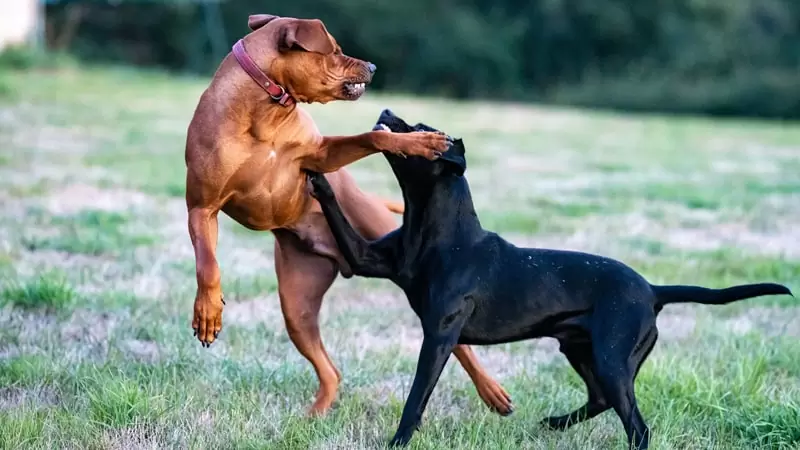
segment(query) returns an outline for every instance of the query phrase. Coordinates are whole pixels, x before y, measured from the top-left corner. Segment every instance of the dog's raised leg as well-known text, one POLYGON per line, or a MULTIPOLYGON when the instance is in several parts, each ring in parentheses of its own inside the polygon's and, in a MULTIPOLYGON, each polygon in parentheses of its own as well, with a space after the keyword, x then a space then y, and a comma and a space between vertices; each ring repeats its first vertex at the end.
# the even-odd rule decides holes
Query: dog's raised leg
POLYGON ((561 351, 583 380, 587 388, 588 400, 585 405, 565 415, 549 417, 542 420, 542 424, 556 430, 565 430, 572 426, 596 416, 610 408, 604 397, 600 384, 594 372, 594 366, 591 346, 587 344, 573 344, 561 343, 561 351))
POLYGON ((217 210, 205 208, 191 208, 188 212, 188 222, 189 232, 195 255, 196 263, 197 291, 195 300, 192 327, 203 346, 208 347, 213 343, 222 328, 222 313, 224 302, 221 287, 221 273, 215 256, 218 234, 218 227, 217 210))
POLYGON ((446 151, 452 143, 444 133, 438 132, 393 133, 382 131, 372 131, 365 133, 349 136, 323 136, 318 145, 318 151, 305 159, 302 167, 307 170, 324 173, 333 172, 351 163, 377 152, 386 151, 399 154, 422 156, 430 160, 434 160, 441 156, 442 152, 446 151))
POLYGON ((427 311, 422 321, 423 331, 423 341, 411 390, 406 401, 398 428, 389 445, 394 446, 403 446, 407 445, 415 431, 419 428, 423 414, 433 390, 440 376, 447 361, 457 342, 463 327, 473 310, 473 306, 470 302, 460 300, 456 302, 445 300, 447 297, 436 296, 434 302, 442 302, 431 305, 431 310, 427 311))
POLYGON ((619 311, 622 306, 615 308, 612 301, 606 303, 606 307, 593 317, 592 336, 593 360, 597 377, 607 402, 614 408, 622 423, 628 438, 628 444, 634 449, 643 450, 648 448, 650 432, 638 408, 635 396, 634 383, 637 372, 656 340, 655 315, 652 309, 643 304, 634 305, 626 304, 626 314, 621 316, 603 311, 619 311), (631 323, 640 325, 632 328, 631 323))
POLYGON ((314 402, 308 411, 309 415, 323 415, 329 410, 336 397, 341 375, 330 358, 322 342, 319 329, 318 318, 323 296, 335 279, 338 272, 336 264, 333 260, 304 250, 299 238, 289 231, 283 230, 274 230, 275 240, 275 260, 281 306, 288 334, 296 348, 313 366, 320 384, 314 402))

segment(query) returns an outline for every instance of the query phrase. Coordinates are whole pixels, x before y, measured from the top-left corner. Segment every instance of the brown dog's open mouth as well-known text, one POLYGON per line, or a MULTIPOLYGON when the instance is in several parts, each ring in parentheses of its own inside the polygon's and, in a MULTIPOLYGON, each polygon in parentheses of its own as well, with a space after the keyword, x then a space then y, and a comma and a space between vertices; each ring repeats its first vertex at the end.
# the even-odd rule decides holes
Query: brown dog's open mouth
POLYGON ((366 89, 366 84, 368 84, 364 82, 356 83, 348 82, 343 84, 343 93, 346 98, 352 100, 358 99, 359 97, 363 95, 366 89))

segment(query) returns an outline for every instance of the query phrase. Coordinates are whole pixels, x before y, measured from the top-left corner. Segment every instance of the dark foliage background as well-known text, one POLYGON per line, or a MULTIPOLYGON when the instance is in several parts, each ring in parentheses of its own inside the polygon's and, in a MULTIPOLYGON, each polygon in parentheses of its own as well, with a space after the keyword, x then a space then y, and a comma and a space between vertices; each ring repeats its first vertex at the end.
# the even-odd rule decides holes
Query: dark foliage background
POLYGON ((206 74, 211 73, 236 39, 247 32, 246 17, 253 12, 322 19, 348 54, 375 62, 380 67, 373 86, 382 89, 461 98, 494 98, 537 101, 632 110, 792 118, 800 117, 800 0, 553 0, 531 1, 499 0, 299 0, 265 1, 229 0, 216 3, 184 1, 60 1, 47 5, 47 42, 51 48, 68 51, 87 59, 125 62, 206 74))

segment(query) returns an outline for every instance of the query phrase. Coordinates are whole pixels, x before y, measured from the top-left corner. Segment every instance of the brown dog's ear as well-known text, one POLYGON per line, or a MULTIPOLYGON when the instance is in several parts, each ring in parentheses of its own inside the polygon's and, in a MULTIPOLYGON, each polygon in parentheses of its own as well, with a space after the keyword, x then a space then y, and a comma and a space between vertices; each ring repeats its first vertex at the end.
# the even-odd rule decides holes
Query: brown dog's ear
POLYGON ((258 14, 256 15, 250 15, 248 18, 248 27, 254 31, 262 27, 271 21, 278 18, 280 16, 276 16, 267 14, 258 14))
POLYGON ((334 46, 323 23, 317 19, 297 19, 286 24, 279 46, 280 50, 287 50, 297 46, 309 52, 324 54, 330 54, 335 50, 334 46))

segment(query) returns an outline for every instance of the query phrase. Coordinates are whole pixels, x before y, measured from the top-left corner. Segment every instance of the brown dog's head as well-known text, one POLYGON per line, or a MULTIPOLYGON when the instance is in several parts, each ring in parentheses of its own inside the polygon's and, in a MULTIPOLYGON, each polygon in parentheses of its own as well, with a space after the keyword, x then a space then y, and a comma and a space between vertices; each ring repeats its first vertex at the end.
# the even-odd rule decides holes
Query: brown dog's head
POLYGON ((252 55, 256 60, 276 82, 284 87, 297 101, 311 103, 326 103, 333 100, 356 100, 363 94, 376 68, 374 64, 344 55, 340 47, 319 19, 301 19, 268 15, 251 15, 248 20, 248 25, 257 39, 249 41, 266 47, 260 55, 270 61, 259 61, 259 56, 252 55))

